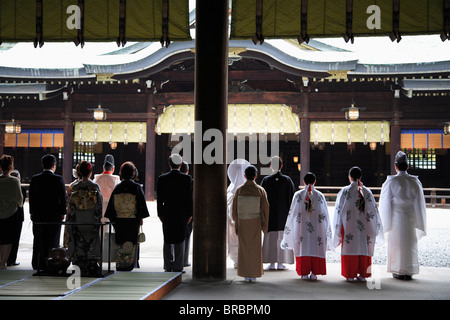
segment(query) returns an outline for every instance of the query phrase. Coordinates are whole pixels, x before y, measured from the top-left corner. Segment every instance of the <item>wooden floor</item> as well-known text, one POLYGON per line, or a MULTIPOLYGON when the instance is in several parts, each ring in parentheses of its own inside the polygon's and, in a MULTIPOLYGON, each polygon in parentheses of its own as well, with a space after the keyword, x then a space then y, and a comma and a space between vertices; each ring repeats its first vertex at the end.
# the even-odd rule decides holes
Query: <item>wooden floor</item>
POLYGON ((32 276, 36 272, 27 270, 13 271, 6 270, 0 272, 0 300, 27 300, 31 299, 52 300, 159 300, 182 282, 182 273, 171 272, 115 272, 107 276, 100 278, 82 277, 78 278, 70 277, 32 276))

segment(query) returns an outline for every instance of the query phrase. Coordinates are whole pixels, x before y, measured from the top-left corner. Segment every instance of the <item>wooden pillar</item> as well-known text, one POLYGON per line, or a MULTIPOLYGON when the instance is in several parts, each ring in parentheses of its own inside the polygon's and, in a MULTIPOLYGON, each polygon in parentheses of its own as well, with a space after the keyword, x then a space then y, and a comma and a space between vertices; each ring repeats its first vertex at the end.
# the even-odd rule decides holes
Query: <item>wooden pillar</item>
POLYGON ((65 183, 68 184, 72 182, 73 178, 72 174, 73 162, 74 138, 74 127, 73 122, 68 116, 72 111, 72 100, 67 100, 65 104, 65 113, 64 136, 63 159, 63 178, 65 183))
POLYGON ((195 91, 195 118, 196 124, 194 144, 194 189, 193 263, 193 278, 197 280, 220 281, 226 279, 226 248, 227 202, 226 191, 227 187, 226 140, 228 93, 228 0, 205 1, 197 0, 196 5, 195 91), (221 154, 222 161, 215 161, 211 164, 206 164, 202 153, 211 141, 203 142, 203 133, 209 129, 218 129, 222 135, 222 148, 214 152, 221 154))
POLYGON ((153 109, 154 105, 154 95, 150 92, 147 97, 147 111, 148 115, 147 122, 146 145, 145 152, 146 157, 145 166, 145 197, 147 201, 151 201, 155 200, 155 140, 156 136, 155 129, 155 124, 157 116, 153 109))
POLYGON ((401 145, 401 129, 399 124, 400 102, 400 97, 396 98, 394 95, 392 108, 394 112, 394 118, 391 120, 390 127, 390 173, 394 175, 396 174, 395 167, 395 157, 398 151, 400 151, 401 145))
POLYGON ((300 179, 300 185, 303 185, 303 178, 306 173, 310 171, 310 119, 308 118, 309 106, 309 91, 305 90, 302 93, 302 104, 301 106, 302 110, 301 115, 302 115, 300 123, 301 127, 300 148, 300 162, 301 166, 300 179))

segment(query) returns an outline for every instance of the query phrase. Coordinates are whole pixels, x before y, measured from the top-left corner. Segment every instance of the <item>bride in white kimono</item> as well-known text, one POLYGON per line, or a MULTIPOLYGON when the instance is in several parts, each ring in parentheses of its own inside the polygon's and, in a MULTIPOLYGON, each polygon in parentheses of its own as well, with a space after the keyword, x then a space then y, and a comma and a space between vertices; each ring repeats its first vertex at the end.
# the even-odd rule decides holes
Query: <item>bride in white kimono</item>
POLYGON ((413 274, 419 273, 418 250, 417 240, 426 235, 426 205, 422 185, 417 176, 410 175, 406 172, 408 165, 406 154, 400 151, 396 154, 395 166, 398 175, 392 176, 388 176, 382 187, 380 198, 380 211, 385 233, 387 233, 388 247, 387 271, 393 274, 394 278, 405 279, 411 279, 413 274))

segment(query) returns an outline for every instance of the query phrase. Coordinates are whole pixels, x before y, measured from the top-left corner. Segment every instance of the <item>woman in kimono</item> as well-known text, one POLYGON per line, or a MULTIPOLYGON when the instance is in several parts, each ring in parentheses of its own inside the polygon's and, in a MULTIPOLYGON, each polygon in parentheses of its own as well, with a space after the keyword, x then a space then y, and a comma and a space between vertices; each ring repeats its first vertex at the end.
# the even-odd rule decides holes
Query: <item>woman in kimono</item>
POLYGON ((317 280, 317 275, 326 275, 326 250, 332 250, 332 235, 327 204, 324 195, 314 188, 316 178, 313 173, 309 172, 304 176, 305 189, 295 192, 290 208, 285 227, 283 239, 280 245, 282 249, 289 250, 293 249, 296 257, 296 269, 299 276, 303 279, 317 280))
POLYGON ((135 267, 137 250, 139 227, 143 224, 143 219, 149 216, 144 194, 141 186, 133 180, 135 173, 135 165, 131 162, 124 162, 120 168, 120 172, 121 182, 115 188, 111 195, 105 215, 113 224, 116 235, 115 238, 117 246, 116 265, 116 270, 121 271, 130 271, 135 267))
POLYGON ((18 208, 23 206, 23 195, 21 191, 21 185, 19 179, 10 174, 14 167, 14 157, 7 155, 3 155, 0 159, 0 168, 3 172, 0 176, 0 270, 7 269, 7 262, 17 231, 17 226, 19 225, 20 219, 18 208))
POLYGON ((247 160, 243 159, 234 159, 230 164, 227 171, 230 184, 227 189, 227 232, 228 254, 234 263, 234 268, 237 269, 238 257, 238 237, 235 230, 235 223, 232 217, 232 205, 234 194, 237 188, 246 182, 244 170, 251 164, 247 160))
POLYGON ((78 173, 80 180, 72 185, 69 197, 69 212, 67 221, 77 223, 87 223, 85 224, 69 224, 67 227, 69 237, 68 246, 68 253, 74 265, 78 265, 83 273, 91 273, 100 270, 98 263, 100 260, 100 247, 99 224, 89 225, 89 223, 99 223, 102 215, 102 196, 98 185, 90 180, 92 173, 92 165, 86 161, 81 161, 77 167, 78 173))
POLYGON ((235 222, 236 233, 239 237, 238 254, 238 265, 237 272, 238 276, 244 277, 246 282, 255 282, 257 277, 261 277, 263 273, 262 246, 262 238, 261 231, 265 234, 268 228, 269 208, 266 191, 260 186, 256 184, 257 168, 251 165, 245 169, 245 176, 247 181, 236 190, 233 198, 232 209, 232 217, 235 222))
POLYGON ((374 247, 376 240, 378 245, 383 242, 382 228, 381 219, 372 192, 361 183, 362 170, 358 167, 352 167, 349 172, 349 177, 350 185, 342 189, 338 194, 336 201, 334 220, 335 228, 333 245, 336 247, 342 243, 341 254, 341 274, 349 281, 354 281, 356 277, 358 281, 365 281, 366 278, 371 276, 371 258, 374 253, 374 247))

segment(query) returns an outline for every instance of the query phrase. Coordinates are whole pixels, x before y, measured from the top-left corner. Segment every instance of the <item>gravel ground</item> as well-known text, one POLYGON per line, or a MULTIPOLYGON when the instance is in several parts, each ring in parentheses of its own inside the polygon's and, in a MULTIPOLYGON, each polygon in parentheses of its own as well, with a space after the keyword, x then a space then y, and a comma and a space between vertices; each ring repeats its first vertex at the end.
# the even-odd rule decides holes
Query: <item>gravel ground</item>
MULTIPOLYGON (((419 262, 421 266, 432 267, 450 267, 450 209, 445 209, 429 208, 427 211, 427 235, 418 241, 419 257, 419 262)), ((387 240, 385 243, 379 246, 375 246, 375 252, 372 261, 375 264, 385 265, 387 261, 387 240)), ((327 252, 327 262, 334 263, 340 263, 340 249, 338 248, 333 252, 327 252)), ((330 219, 333 219, 334 207, 329 207, 330 219)))

